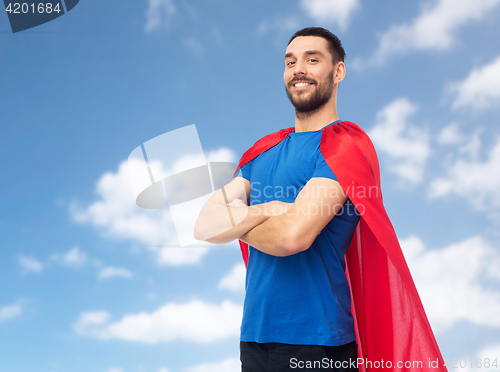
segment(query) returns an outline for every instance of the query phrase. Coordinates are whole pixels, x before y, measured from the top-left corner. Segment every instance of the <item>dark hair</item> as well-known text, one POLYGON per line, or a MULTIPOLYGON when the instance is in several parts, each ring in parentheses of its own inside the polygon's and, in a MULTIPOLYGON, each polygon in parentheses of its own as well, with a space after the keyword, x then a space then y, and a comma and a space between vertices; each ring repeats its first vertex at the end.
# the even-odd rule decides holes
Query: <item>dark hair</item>
POLYGON ((330 53, 332 54, 333 62, 334 64, 340 61, 344 61, 346 54, 341 42, 339 38, 328 30, 320 27, 308 27, 302 29, 298 31, 292 36, 287 45, 289 45, 296 37, 303 36, 314 36, 321 37, 327 40, 330 53))

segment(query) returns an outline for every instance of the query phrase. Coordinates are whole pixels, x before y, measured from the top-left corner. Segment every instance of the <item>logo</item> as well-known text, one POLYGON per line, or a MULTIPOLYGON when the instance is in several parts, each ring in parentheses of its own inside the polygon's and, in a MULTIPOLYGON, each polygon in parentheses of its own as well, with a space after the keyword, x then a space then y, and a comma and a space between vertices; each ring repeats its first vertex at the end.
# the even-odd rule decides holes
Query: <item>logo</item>
POLYGON ((194 228, 196 220, 202 207, 213 193, 231 181, 237 165, 233 163, 221 161, 207 162, 194 124, 165 133, 146 142, 133 150, 128 159, 129 174, 136 204, 141 208, 150 209, 169 209, 181 247, 199 243, 194 237, 194 228))
POLYGON ((63 15, 73 9, 78 4, 79 0, 31 0, 25 1, 21 0, 17 2, 9 0, 4 0, 5 7, 13 33, 23 31, 51 21, 63 15))

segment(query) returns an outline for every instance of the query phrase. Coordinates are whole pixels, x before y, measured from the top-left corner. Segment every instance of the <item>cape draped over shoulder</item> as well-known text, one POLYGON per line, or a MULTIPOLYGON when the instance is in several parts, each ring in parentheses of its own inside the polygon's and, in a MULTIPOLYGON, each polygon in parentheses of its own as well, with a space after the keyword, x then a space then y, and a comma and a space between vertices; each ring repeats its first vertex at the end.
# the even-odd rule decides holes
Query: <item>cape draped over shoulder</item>
MULTIPOLYGON (((357 364, 361 372, 368 372, 382 369, 404 371, 428 371, 446 372, 447 370, 399 244, 396 234, 383 205, 380 184, 380 176, 378 160, 372 142, 363 130, 354 123, 344 121, 324 127, 320 145, 320 150, 342 187, 361 215, 360 220, 346 255, 346 274, 351 291, 351 308, 358 347, 358 358, 363 358, 363 363, 357 364)), ((244 165, 265 151, 279 143, 293 131, 293 126, 270 134, 257 141, 241 158, 236 172, 244 165)), ((248 244, 239 241, 245 265, 248 261, 248 244)))

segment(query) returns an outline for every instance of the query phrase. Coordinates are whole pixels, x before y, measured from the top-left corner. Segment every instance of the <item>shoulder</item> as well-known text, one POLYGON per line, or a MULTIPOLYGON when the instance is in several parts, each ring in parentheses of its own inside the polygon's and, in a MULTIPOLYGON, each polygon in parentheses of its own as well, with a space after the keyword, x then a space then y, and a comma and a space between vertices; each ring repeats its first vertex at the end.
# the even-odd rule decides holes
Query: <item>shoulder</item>
POLYGON ((333 131, 324 131, 325 141, 330 142, 345 140, 351 141, 367 156, 366 152, 371 153, 370 155, 375 155, 375 149, 371 140, 366 132, 359 125, 352 122, 346 121, 342 121, 333 126, 333 131))
POLYGON ((238 165, 238 170, 247 163, 252 160, 263 152, 274 146, 281 141, 290 134, 294 127, 283 129, 272 133, 265 136, 260 139, 242 155, 238 165))
POLYGON ((344 127, 350 136, 356 144, 360 150, 364 153, 365 157, 371 157, 372 161, 376 161, 377 157, 375 148, 370 138, 366 132, 358 125, 354 123, 350 122, 343 122, 344 127))
POLYGON ((322 144, 320 146, 323 155, 330 166, 335 164, 337 169, 342 164, 344 164, 346 159, 358 159, 357 164, 353 164, 353 161, 348 162, 351 166, 362 166, 367 165, 374 178, 379 182, 380 173, 378 160, 376 152, 372 142, 367 134, 359 125, 348 121, 344 121, 336 124, 323 132, 322 144))
POLYGON ((371 144, 372 143, 368 135, 359 125, 352 122, 347 121, 344 121, 339 123, 338 122, 338 126, 344 129, 345 133, 350 135, 356 143, 357 142, 362 141, 367 142, 371 144))
POLYGON ((294 127, 290 127, 290 128, 281 129, 281 130, 271 133, 261 138, 257 141, 255 143, 247 152, 252 150, 253 149, 263 147, 268 145, 277 141, 278 142, 285 138, 287 136, 293 131, 294 127))

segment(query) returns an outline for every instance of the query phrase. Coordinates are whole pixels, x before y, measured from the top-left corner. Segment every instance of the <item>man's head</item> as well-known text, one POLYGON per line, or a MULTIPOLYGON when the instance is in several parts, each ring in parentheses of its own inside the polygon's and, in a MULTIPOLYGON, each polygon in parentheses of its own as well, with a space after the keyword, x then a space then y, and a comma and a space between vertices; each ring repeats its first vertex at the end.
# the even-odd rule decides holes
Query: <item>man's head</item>
POLYGON ((295 108, 297 114, 310 113, 318 110, 331 100, 336 100, 336 89, 334 94, 334 90, 337 84, 343 79, 345 72, 344 60, 345 52, 339 39, 328 30, 316 27, 310 27, 298 31, 293 35, 288 44, 285 56, 285 64, 284 81, 288 97, 295 108))
POLYGON ((335 66, 335 64, 340 61, 344 62, 346 55, 345 51, 339 38, 328 30, 320 27, 307 27, 296 32, 290 39, 287 45, 289 45, 296 38, 302 36, 314 36, 324 38, 328 43, 328 48, 330 53, 332 57, 332 62, 335 66))

